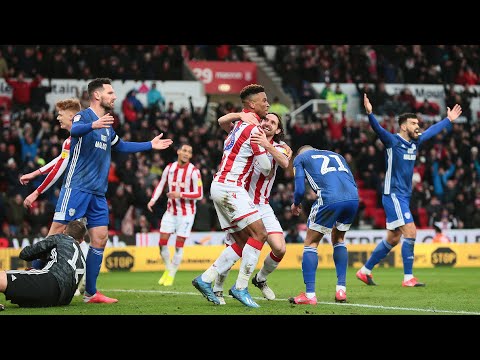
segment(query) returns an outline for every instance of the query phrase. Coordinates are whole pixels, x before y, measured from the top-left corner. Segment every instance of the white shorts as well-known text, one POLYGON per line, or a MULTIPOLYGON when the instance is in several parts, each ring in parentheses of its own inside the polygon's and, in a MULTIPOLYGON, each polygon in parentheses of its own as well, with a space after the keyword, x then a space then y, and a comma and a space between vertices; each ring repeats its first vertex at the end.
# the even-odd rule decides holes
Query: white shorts
POLYGON ((174 215, 167 211, 163 215, 161 222, 160 231, 162 233, 170 233, 168 234, 176 233, 177 236, 185 237, 186 238, 190 235, 191 231, 194 221, 195 215, 174 215))
POLYGON ((273 210, 269 204, 260 204, 256 206, 260 213, 261 218, 263 222, 268 235, 278 233, 284 234, 283 230, 273 210))
POLYGON ((233 185, 221 183, 214 181, 211 185, 210 193, 216 210, 220 225, 223 230, 227 230, 231 229, 236 232, 241 230, 252 223, 260 219, 260 215, 258 210, 245 189, 241 187, 233 185))
MULTIPOLYGON (((275 215, 273 210, 269 204, 255 205, 259 211, 262 220, 267 231, 268 235, 273 234, 284 234, 283 230, 276 216, 275 215)), ((224 243, 228 245, 232 245, 235 241, 231 233, 236 232, 234 228, 228 230, 225 235, 224 243)), ((267 242, 270 243, 267 238, 267 242)))

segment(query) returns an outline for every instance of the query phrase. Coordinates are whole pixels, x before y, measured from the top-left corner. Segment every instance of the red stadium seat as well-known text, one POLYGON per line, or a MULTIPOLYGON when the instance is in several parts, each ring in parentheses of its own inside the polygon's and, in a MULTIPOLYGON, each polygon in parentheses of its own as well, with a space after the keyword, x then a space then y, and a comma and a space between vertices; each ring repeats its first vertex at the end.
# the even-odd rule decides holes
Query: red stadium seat
POLYGON ((428 228, 428 214, 426 209, 424 208, 419 208, 417 209, 418 213, 419 223, 419 228, 428 228))

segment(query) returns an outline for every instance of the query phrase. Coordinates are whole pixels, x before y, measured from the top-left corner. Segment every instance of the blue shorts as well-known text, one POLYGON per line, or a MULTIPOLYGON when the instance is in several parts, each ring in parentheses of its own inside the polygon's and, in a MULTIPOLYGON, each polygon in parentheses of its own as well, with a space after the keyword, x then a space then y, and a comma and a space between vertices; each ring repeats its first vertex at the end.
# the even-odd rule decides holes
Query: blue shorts
POLYGON ((71 221, 86 217, 87 221, 87 228, 90 228, 100 226, 108 226, 109 222, 109 211, 107 202, 105 196, 84 192, 80 190, 67 188, 62 187, 57 203, 54 216, 53 221, 65 224, 71 221))
POLYGON ((313 203, 307 224, 308 228, 326 235, 330 234, 334 226, 341 231, 348 231, 355 217, 358 210, 359 202, 358 200, 348 200, 326 205, 319 205, 319 202, 313 203))
POLYGON ((397 196, 393 192, 389 195, 382 195, 382 202, 386 215, 386 228, 389 230, 394 230, 399 227, 409 223, 413 222, 413 217, 411 213, 409 208, 410 198, 403 197, 397 196))

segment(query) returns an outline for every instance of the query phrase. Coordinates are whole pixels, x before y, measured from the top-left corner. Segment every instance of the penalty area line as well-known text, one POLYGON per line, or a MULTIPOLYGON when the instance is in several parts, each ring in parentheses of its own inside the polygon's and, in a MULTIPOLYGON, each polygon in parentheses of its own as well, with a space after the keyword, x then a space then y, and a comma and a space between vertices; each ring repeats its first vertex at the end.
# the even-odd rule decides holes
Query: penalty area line
MULTIPOLYGON (((320 301, 316 304, 327 305, 354 307, 386 310, 409 311, 420 312, 453 314, 472 315, 480 315, 480 312, 476 312, 457 310, 443 310, 427 308, 421 308, 399 307, 393 306, 373 305, 365 304, 347 303, 325 302, 320 301)), ((107 291, 116 292, 145 293, 153 293, 165 295, 184 295, 203 296, 198 292, 186 292, 162 290, 120 289, 110 289, 107 291)), ((251 297, 256 300, 269 301, 262 297, 251 297)), ((273 301, 280 301, 287 302, 289 299, 278 299, 278 298, 273 301)), ((232 298, 230 295, 226 295, 227 297, 232 298)))

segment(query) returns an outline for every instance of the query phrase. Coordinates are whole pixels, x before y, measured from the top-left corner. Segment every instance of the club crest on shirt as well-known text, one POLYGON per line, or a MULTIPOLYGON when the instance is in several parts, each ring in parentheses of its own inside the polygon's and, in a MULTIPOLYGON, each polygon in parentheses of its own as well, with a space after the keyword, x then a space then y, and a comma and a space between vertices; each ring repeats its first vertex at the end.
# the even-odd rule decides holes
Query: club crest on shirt
POLYGON ((224 150, 228 150, 232 149, 235 143, 235 136, 236 132, 241 128, 237 127, 231 132, 231 133, 227 139, 226 144, 224 148, 224 150))
POLYGON ((76 122, 80 120, 81 116, 80 114, 75 116, 74 115, 73 122, 76 122))
POLYGON ((72 216, 70 217, 74 216, 74 215, 76 211, 75 209, 71 208, 70 208, 68 212, 69 212, 69 216, 72 216))

